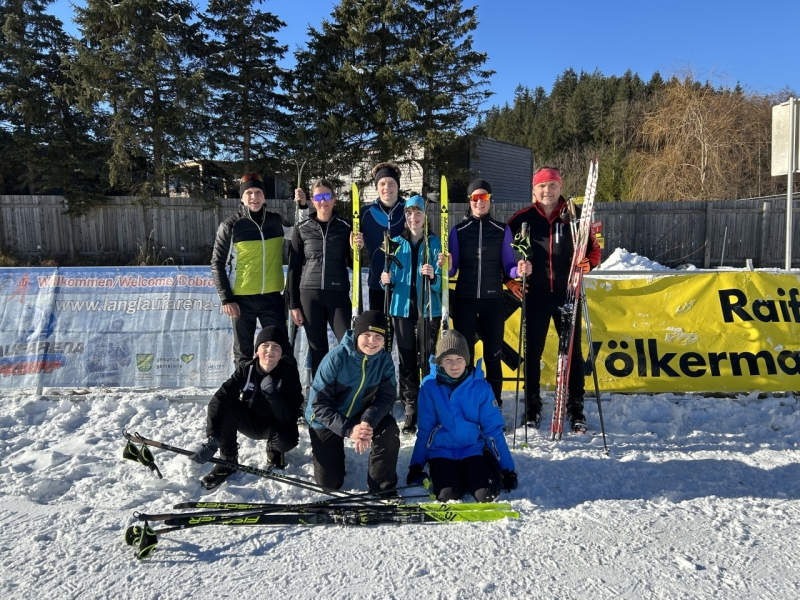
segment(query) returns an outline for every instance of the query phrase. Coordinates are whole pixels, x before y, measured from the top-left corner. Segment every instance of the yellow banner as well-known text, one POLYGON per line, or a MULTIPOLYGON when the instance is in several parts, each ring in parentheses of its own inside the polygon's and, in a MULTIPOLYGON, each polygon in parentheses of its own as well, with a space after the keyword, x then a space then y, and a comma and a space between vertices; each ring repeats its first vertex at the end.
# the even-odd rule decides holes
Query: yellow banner
MULTIPOLYGON (((794 275, 754 272, 720 272, 711 273, 623 278, 598 274, 585 280, 600 389, 607 392, 729 392, 800 390, 800 278, 794 275)), ((520 312, 517 308, 506 320, 504 356, 504 390, 516 389, 516 363, 520 312)), ((542 360, 541 390, 554 390, 557 341, 555 330, 552 326, 542 360)), ((584 327, 582 335, 587 390, 594 390, 584 327)))

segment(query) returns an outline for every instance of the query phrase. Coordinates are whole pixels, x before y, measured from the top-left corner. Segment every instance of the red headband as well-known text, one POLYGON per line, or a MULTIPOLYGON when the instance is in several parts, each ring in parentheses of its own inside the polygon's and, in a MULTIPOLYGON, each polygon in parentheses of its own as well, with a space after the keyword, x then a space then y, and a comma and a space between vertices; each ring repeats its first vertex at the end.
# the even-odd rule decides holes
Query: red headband
POLYGON ((555 181, 562 185, 562 181, 559 172, 555 169, 547 168, 543 168, 536 172, 533 178, 533 184, 534 186, 538 184, 551 181, 555 181))

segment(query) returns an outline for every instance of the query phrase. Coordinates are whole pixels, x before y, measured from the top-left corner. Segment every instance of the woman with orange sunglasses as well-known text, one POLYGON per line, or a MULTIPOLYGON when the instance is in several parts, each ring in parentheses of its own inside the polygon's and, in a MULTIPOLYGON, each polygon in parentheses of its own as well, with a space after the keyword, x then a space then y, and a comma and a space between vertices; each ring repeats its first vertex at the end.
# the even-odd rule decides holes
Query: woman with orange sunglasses
POLYGON ((503 223, 490 217, 492 190, 490 183, 482 179, 476 179, 469 184, 467 191, 470 202, 469 212, 463 222, 452 228, 449 234, 450 266, 449 273, 451 277, 458 273, 458 279, 455 290, 451 297, 453 301, 451 312, 454 328, 466 338, 469 347, 471 363, 474 363, 474 346, 476 333, 483 342, 483 360, 486 371, 486 379, 491 385, 497 405, 501 406, 502 375, 501 356, 504 331, 505 312, 503 302, 503 273, 514 279, 523 273, 531 274, 531 264, 524 260, 516 261, 511 245, 511 234, 509 228, 503 223))

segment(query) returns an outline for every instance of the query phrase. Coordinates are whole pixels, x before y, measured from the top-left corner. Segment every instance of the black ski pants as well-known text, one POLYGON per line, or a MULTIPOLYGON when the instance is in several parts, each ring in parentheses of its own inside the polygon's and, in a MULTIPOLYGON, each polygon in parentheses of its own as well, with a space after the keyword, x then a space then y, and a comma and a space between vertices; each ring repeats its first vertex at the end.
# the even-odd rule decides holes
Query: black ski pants
POLYGON ((254 348, 256 325, 257 319, 262 328, 271 325, 282 328, 286 331, 287 325, 285 319, 285 305, 283 297, 278 291, 273 293, 253 295, 242 295, 234 297, 235 302, 239 305, 240 316, 231 318, 234 338, 233 350, 235 362, 239 365, 252 359, 255 353, 254 348))
MULTIPOLYGON (((397 485, 396 468, 400 445, 398 425, 391 414, 387 414, 378 424, 374 431, 368 462, 368 472, 367 483, 370 491, 377 492, 394 489, 397 485)), ((317 484, 331 489, 341 489, 346 474, 344 438, 330 430, 309 427, 309 434, 314 462, 314 476, 317 484)), ((359 423, 359 417, 354 420, 359 423)))
MULTIPOLYGON (((249 408, 245 402, 238 401, 229 403, 225 408, 220 435, 220 446, 221 454, 226 457, 238 456, 237 433, 241 433, 252 440, 267 440, 267 450, 274 450, 284 453, 296 447, 299 440, 299 431, 296 423, 288 425, 281 423, 271 415, 267 416, 258 413, 249 408)), ((210 419, 207 423, 207 435, 213 435, 210 419)))
MULTIPOLYGON (((541 371, 540 362, 551 320, 554 324, 557 332, 560 336, 562 329, 562 321, 560 308, 566 302, 566 291, 546 292, 533 292, 526 295, 526 311, 525 362, 527 366, 525 376, 525 387, 526 399, 530 405, 532 398, 539 397, 541 371)), ((584 361, 581 348, 582 306, 579 301, 576 321, 568 382, 568 393, 571 398, 582 399, 585 392, 584 377, 584 361)))
MULTIPOLYGON (((405 414, 416 416, 417 412, 417 400, 420 384, 420 373, 428 374, 427 363, 429 356, 422 357, 426 364, 420 365, 418 358, 421 354, 418 342, 418 316, 416 304, 412 303, 410 312, 411 318, 393 317, 392 320, 398 349, 399 361, 399 382, 400 396, 405 408, 405 414)), ((430 352, 435 354, 435 347, 441 321, 440 316, 431 320, 428 339, 430 352)))
POLYGON ((322 359, 329 351, 328 333, 327 329, 329 324, 339 342, 350 327, 351 315, 351 301, 348 292, 342 291, 333 291, 300 289, 300 303, 304 318, 304 328, 309 344, 312 374, 315 374, 322 359))
POLYGON ((483 344, 483 356, 486 379, 491 386, 497 403, 502 405, 502 375, 501 356, 505 322, 505 311, 502 297, 492 298, 467 298, 459 297, 453 299, 452 316, 454 329, 464 336, 470 349, 470 362, 474 365, 474 348, 476 334, 480 337, 483 344))
POLYGON ((493 482, 490 472, 483 455, 477 455, 458 460, 443 458, 433 458, 428 460, 433 491, 438 501, 443 502, 461 499, 465 493, 471 493, 477 502, 492 502, 499 494, 499 482, 493 482))

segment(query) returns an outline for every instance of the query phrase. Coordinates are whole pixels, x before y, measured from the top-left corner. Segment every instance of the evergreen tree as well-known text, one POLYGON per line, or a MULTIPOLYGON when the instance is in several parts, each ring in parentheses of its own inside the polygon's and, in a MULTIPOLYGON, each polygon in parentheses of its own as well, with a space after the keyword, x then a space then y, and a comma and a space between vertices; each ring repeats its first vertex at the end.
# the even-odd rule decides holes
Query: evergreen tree
POLYGON ((422 167, 422 195, 426 197, 431 186, 438 190, 438 181, 434 181, 434 174, 446 173, 448 165, 446 154, 441 150, 453 144, 459 134, 466 134, 468 125, 480 115, 480 106, 492 93, 487 89, 488 79, 494 73, 483 68, 488 55, 472 50, 472 33, 478 26, 474 7, 463 10, 460 0, 421 0, 415 3, 414 18, 404 35, 412 41, 407 61, 401 66, 404 84, 400 101, 400 116, 410 122, 411 151, 422 167))
POLYGON ((210 0, 206 13, 201 19, 204 26, 213 36, 206 48, 206 81, 210 95, 209 110, 212 126, 209 144, 212 156, 223 156, 240 163, 244 172, 256 168, 252 163, 259 160, 259 170, 265 169, 264 158, 275 154, 275 138, 285 122, 288 101, 280 86, 286 85, 284 71, 276 63, 283 57, 288 47, 279 45, 273 34, 286 25, 273 14, 256 10, 253 5, 262 0, 210 0))
POLYGON ((315 139, 321 143, 315 145, 325 163, 321 173, 349 173, 357 169, 356 176, 365 179, 371 163, 404 157, 411 141, 410 122, 401 113, 402 88, 401 65, 407 61, 409 40, 403 33, 411 15, 408 0, 342 0, 335 6, 330 20, 324 20, 320 28, 309 30, 310 39, 306 49, 296 52, 297 63, 292 96, 293 107, 299 123, 309 129, 286 133, 298 143, 308 144, 315 139))
POLYGON ((104 0, 87 0, 84 7, 76 6, 76 19, 82 38, 76 42, 77 55, 70 65, 70 72, 80 104, 86 113, 103 112, 106 120, 106 133, 111 142, 109 165, 111 185, 144 195, 163 194, 168 191, 170 177, 181 172, 180 162, 199 157, 201 143, 207 134, 202 113, 205 86, 198 56, 202 51, 202 37, 199 23, 189 23, 195 12, 189 0, 120 0, 117 4, 104 0))

